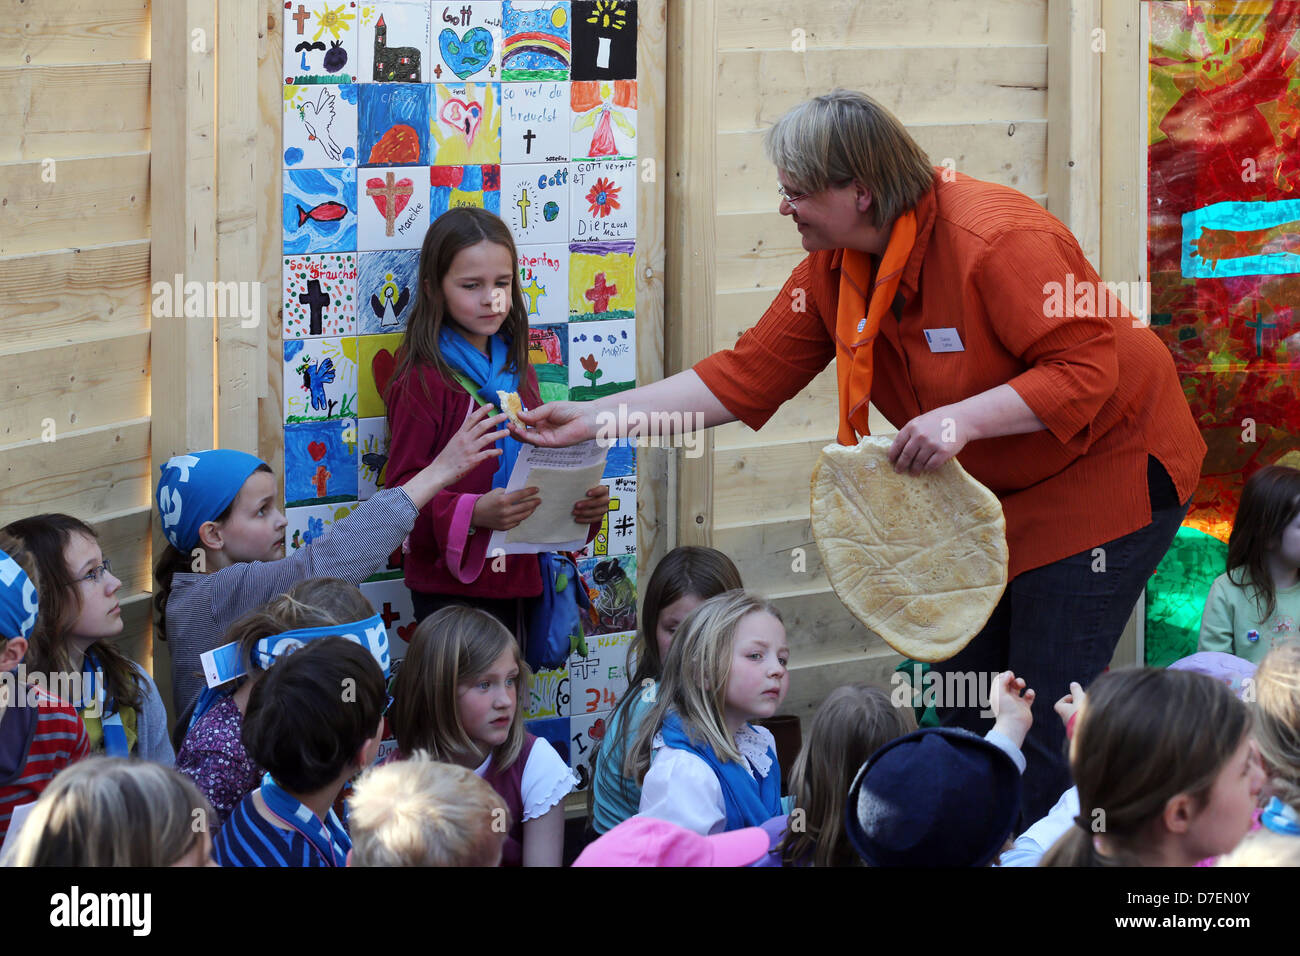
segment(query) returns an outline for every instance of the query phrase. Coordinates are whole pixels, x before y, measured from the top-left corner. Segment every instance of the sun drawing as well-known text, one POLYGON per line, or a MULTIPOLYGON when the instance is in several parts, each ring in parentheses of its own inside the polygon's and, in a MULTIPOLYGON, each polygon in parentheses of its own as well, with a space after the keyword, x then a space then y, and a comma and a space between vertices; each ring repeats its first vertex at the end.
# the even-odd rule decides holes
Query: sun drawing
POLYGON ((329 30, 335 40, 341 39, 341 33, 351 28, 351 21, 355 19, 355 15, 343 12, 346 5, 341 2, 336 10, 325 4, 323 12, 319 13, 317 17, 319 25, 312 42, 318 41, 321 37, 325 30, 329 30))
POLYGON ((590 214, 603 218, 608 217, 614 209, 621 208, 617 197, 622 187, 617 187, 609 180, 602 177, 598 179, 585 198, 590 204, 590 214))
POLYGON ((592 16, 588 17, 587 22, 591 24, 597 24, 604 28, 612 28, 619 31, 625 26, 626 8, 619 6, 618 0, 597 0, 592 16))

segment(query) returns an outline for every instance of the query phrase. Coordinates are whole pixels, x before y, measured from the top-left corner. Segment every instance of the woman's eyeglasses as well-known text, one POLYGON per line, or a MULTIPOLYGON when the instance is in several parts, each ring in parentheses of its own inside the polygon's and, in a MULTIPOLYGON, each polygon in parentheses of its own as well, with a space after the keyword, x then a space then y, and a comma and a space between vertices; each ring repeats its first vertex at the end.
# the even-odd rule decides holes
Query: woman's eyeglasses
POLYGON ((797 202, 812 194, 809 192, 792 196, 788 194, 787 189, 783 186, 778 186, 778 193, 781 198, 794 209, 797 202))

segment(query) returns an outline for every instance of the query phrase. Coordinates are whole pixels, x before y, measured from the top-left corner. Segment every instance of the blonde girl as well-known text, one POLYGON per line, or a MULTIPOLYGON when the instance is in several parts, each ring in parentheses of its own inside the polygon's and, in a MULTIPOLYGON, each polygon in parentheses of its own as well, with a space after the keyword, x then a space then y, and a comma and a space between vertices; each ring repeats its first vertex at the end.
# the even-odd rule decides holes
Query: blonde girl
POLYGON ((502 856, 502 866, 559 866, 562 861, 564 830, 563 799, 577 784, 572 772, 548 742, 525 731, 520 697, 526 690, 527 671, 513 635, 492 615, 474 608, 452 606, 433 613, 418 624, 393 686, 394 703, 390 713, 400 759, 425 749, 434 759, 467 767, 485 780, 505 800, 511 823, 502 856))
POLYGON ((1090 685, 1076 723, 1070 751, 1071 768, 1082 810, 1070 831, 1052 846, 1040 866, 1187 866, 1231 851, 1248 832, 1265 779, 1252 738, 1250 713, 1226 686, 1207 676, 1189 671, 1134 668, 1104 673, 1090 685))
POLYGON ((1300 836, 1300 642, 1289 642, 1274 649, 1266 656, 1255 674, 1254 736, 1268 780, 1269 800, 1261 816, 1262 827, 1273 833, 1291 837, 1300 836))
POLYGON ((1300 470, 1277 465, 1263 467, 1246 481, 1228 544, 1227 570, 1212 583, 1203 615, 1198 650, 1230 653, 1258 664, 1271 649, 1300 636, 1300 470))
POLYGON ((46 789, 23 824, 5 858, 5 866, 108 867, 159 867, 216 865, 211 862, 211 807, 192 782, 174 770, 152 762, 95 756, 62 770, 46 789))
POLYGON ((92 751, 118 757, 137 757, 171 765, 175 758, 167 730, 167 716, 159 691, 149 674, 115 647, 114 639, 124 631, 118 594, 122 582, 112 574, 110 563, 101 551, 96 530, 73 516, 58 513, 38 515, 13 522, 3 530, 22 541, 36 562, 41 580, 39 621, 31 637, 26 663, 29 672, 46 675, 47 680, 72 689, 70 703, 77 708, 88 733, 92 751))
POLYGON ((592 759, 592 828, 600 835, 638 812, 641 790, 625 765, 628 743, 635 737, 654 700, 663 665, 674 635, 683 620, 704 601, 723 592, 742 588, 741 578, 733 562, 721 552, 705 547, 684 546, 671 550, 657 565, 645 589, 638 633, 628 653, 630 678, 627 689, 610 718, 605 735, 592 759))
POLYGON ((829 694, 815 714, 802 749, 792 768, 790 789, 795 811, 802 814, 801 827, 787 830, 779 847, 782 865, 846 866, 857 865, 859 858, 848 839, 844 825, 846 796, 861 765, 881 746, 916 729, 911 707, 893 707, 889 693, 862 683, 840 687, 829 694))
POLYGON ((771 732, 750 722, 775 715, 788 690, 788 641, 779 611, 768 601, 748 591, 730 591, 701 603, 683 622, 670 646, 654 707, 638 731, 628 761, 642 787, 640 814, 672 822, 703 835, 759 825, 782 812, 780 769, 771 732))

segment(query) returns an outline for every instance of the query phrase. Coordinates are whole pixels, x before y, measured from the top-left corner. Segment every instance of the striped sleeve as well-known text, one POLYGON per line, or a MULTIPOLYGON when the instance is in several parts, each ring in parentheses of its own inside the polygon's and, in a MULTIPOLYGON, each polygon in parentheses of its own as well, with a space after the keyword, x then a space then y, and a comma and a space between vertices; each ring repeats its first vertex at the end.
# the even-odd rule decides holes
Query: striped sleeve
POLYGON ((59 771, 89 754, 90 746, 84 724, 74 708, 33 685, 27 685, 27 703, 37 706, 38 715, 24 764, 15 778, 0 788, 0 840, 7 831, 15 807, 36 800, 59 771))
POLYGON ((222 644, 228 627, 244 615, 300 581, 316 577, 336 577, 357 584, 382 569, 413 527, 418 512, 404 490, 395 487, 377 493, 315 540, 281 560, 269 562, 241 562, 209 574, 176 574, 167 608, 167 638, 171 650, 174 701, 177 713, 186 713, 204 687, 199 660, 201 654, 222 644))
POLYGON ((288 867, 307 868, 325 866, 318 854, 307 839, 298 833, 281 830, 262 817, 257 811, 250 793, 240 802, 216 836, 213 845, 215 858, 220 866, 272 868, 288 867))

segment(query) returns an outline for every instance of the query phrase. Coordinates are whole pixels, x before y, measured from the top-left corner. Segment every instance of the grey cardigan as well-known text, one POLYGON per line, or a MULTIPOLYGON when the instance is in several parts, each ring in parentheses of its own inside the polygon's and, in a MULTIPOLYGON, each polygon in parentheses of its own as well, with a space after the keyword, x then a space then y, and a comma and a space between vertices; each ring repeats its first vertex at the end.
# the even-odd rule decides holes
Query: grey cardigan
POLYGON ((168 732, 167 714, 159 691, 151 676, 138 665, 133 663, 134 668, 142 683, 144 702, 137 715, 137 739, 136 756, 168 766, 175 766, 175 756, 168 732))
POLYGON ((175 573, 166 606, 166 634, 171 653, 173 698, 177 716, 183 720, 206 685, 200 667, 200 655, 221 645, 230 626, 246 613, 257 608, 301 580, 317 577, 337 577, 358 585, 382 568, 412 529, 419 512, 401 487, 381 490, 315 540, 285 558, 269 562, 241 562, 211 573, 175 573))

